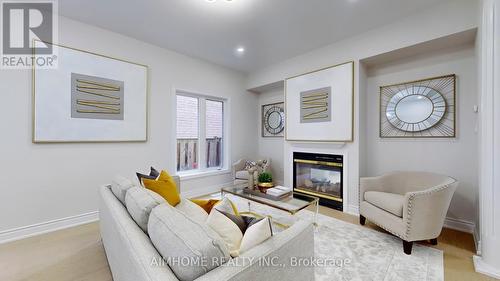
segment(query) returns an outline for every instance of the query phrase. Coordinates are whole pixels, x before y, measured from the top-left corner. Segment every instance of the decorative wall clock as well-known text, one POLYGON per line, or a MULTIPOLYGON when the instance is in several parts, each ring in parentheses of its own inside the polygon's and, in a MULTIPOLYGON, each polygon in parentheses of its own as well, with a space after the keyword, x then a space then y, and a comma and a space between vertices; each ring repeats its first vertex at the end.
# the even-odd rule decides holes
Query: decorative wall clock
POLYGON ((455 137, 455 93, 456 75, 450 75, 404 83, 380 87, 380 103, 381 107, 380 116, 380 137, 385 138, 393 138, 438 137, 442 138, 449 137, 455 137))
POLYGON ((284 105, 283 101, 278 103, 268 104, 262 106, 262 137, 280 137, 284 136, 284 124, 285 120, 284 109, 284 105))

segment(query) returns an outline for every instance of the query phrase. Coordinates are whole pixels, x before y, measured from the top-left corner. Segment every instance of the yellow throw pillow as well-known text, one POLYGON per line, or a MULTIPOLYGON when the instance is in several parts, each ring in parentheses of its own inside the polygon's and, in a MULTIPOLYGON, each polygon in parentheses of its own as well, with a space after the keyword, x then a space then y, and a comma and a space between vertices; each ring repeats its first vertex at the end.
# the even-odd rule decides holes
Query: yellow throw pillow
POLYGON ((220 202, 220 200, 214 199, 190 199, 191 201, 204 209, 207 213, 207 214, 211 214, 210 213, 215 204, 216 204, 220 202))
POLYGON ((178 192, 176 184, 173 178, 165 171, 161 171, 159 178, 156 180, 143 178, 144 187, 157 193, 161 196, 172 206, 176 206, 181 200, 178 192))

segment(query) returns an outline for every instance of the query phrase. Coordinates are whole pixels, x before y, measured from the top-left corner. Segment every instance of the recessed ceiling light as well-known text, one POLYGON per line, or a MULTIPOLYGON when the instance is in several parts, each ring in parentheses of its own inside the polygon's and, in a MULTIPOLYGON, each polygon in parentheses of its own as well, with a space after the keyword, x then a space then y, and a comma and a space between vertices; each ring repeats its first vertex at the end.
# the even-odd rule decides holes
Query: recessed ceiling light
POLYGON ((237 53, 241 54, 245 52, 245 48, 243 47, 238 47, 236 50, 237 53))
MULTIPOLYGON (((210 3, 214 3, 218 0, 205 0, 205 1, 210 3)), ((225 0, 225 2, 232 2, 232 0, 225 0)))

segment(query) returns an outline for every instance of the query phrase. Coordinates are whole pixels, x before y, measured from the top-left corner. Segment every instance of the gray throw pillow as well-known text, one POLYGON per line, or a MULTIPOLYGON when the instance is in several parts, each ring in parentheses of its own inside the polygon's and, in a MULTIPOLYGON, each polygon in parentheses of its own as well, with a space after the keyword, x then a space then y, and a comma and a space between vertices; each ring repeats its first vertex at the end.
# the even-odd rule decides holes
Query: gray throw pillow
POLYGON ((180 281, 191 281, 205 274, 211 270, 221 265, 230 259, 229 251, 220 236, 205 224, 197 222, 168 204, 163 204, 156 207, 151 213, 148 225, 148 233, 153 244, 180 281), (182 261, 189 261, 187 264, 182 261))
POLYGON ((158 194, 150 190, 143 188, 135 187, 131 187, 127 192, 125 199, 125 204, 128 211, 131 216, 137 224, 143 231, 147 233, 147 226, 150 214, 154 207, 166 202, 166 200, 158 194))
POLYGON ((138 172, 137 171, 136 175, 141 186, 143 186, 142 180, 143 178, 148 179, 155 180, 159 177, 160 173, 160 172, 153 167, 150 167, 150 171, 149 175, 142 174, 138 172))

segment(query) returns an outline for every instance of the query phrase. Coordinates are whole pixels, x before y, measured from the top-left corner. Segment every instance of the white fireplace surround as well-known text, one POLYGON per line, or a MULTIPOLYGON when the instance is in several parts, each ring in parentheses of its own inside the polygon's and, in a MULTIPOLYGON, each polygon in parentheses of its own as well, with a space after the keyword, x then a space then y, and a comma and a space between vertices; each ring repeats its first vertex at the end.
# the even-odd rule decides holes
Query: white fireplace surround
POLYGON ((326 154, 343 155, 343 211, 351 214, 358 215, 359 213, 358 203, 359 185, 359 161, 351 158, 354 153, 349 153, 355 146, 351 143, 313 143, 291 142, 285 142, 284 147, 284 182, 285 186, 293 186, 293 152, 315 153, 326 154))

